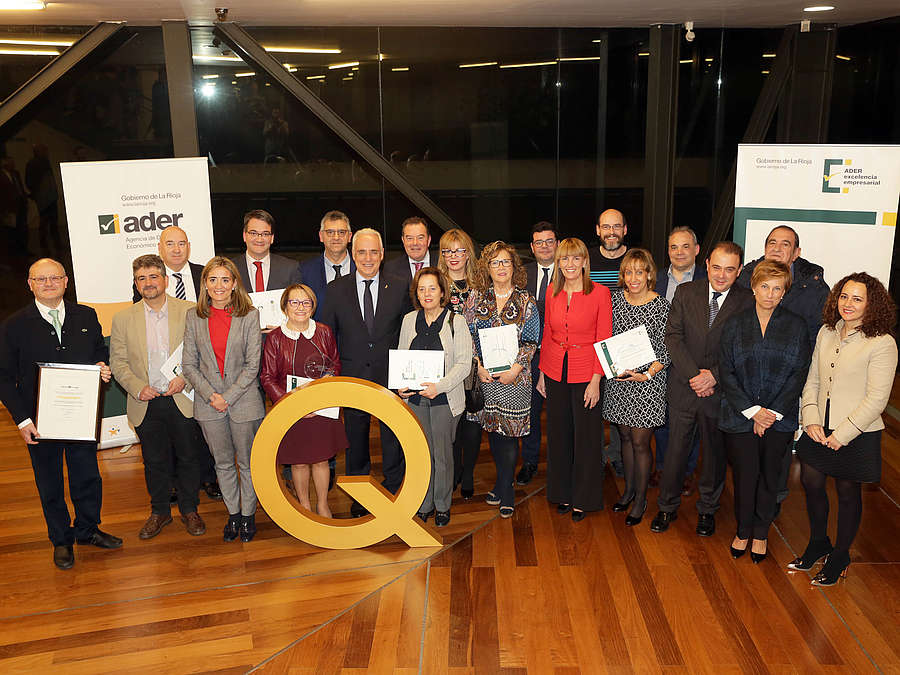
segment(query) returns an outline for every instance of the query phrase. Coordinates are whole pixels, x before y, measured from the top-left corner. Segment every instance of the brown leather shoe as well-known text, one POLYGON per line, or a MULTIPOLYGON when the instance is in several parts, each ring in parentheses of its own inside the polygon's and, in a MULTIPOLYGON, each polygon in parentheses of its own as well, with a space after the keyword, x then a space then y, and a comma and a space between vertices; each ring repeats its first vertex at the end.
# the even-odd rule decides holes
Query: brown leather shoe
POLYGON ((144 540, 152 538, 158 535, 164 526, 172 522, 171 514, 162 515, 153 513, 147 520, 141 529, 139 534, 139 538, 144 540))
POLYGON ((651 473, 648 483, 648 487, 655 488, 659 486, 660 478, 661 475, 659 471, 655 470, 651 473))
POLYGON ((681 494, 686 497, 691 496, 695 492, 696 488, 696 482, 693 474, 689 474, 685 476, 683 483, 681 494))
POLYGON ((185 524, 187 533, 193 536, 200 536, 206 533, 206 527, 204 522, 197 512, 194 511, 181 516, 181 520, 185 524))

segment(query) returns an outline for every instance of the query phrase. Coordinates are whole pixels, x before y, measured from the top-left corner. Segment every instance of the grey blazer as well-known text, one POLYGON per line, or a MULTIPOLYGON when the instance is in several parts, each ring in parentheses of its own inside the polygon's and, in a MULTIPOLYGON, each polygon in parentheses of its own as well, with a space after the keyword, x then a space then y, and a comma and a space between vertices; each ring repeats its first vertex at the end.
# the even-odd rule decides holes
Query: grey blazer
MULTIPOLYGON (((471 370, 473 345, 470 330, 462 316, 449 311, 447 317, 454 322, 452 337, 449 323, 446 319, 439 333, 444 352, 444 377, 436 383, 436 390, 447 395, 451 415, 456 416, 464 412, 465 402, 463 381, 471 370)), ((401 327, 398 349, 408 349, 416 333, 415 325, 419 310, 414 310, 404 316, 401 327)))
POLYGON ((257 381, 260 366, 261 340, 258 310, 252 309, 246 316, 232 318, 226 345, 225 364, 225 378, 221 376, 213 350, 207 320, 198 316, 194 310, 186 314, 182 363, 183 375, 195 390, 194 418, 199 421, 212 421, 229 416, 236 422, 247 422, 262 419, 266 412, 257 381), (225 413, 218 412, 208 402, 213 393, 220 393, 229 404, 225 413))

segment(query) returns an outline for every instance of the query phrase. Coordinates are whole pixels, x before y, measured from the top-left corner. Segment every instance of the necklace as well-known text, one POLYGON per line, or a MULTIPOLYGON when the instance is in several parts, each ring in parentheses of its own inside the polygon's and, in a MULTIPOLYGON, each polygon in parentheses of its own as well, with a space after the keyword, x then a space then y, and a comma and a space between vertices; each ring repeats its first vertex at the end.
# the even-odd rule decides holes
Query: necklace
POLYGON ((498 293, 495 288, 495 297, 499 299, 504 299, 508 298, 512 294, 513 288, 509 288, 511 289, 506 293, 504 294, 498 293))

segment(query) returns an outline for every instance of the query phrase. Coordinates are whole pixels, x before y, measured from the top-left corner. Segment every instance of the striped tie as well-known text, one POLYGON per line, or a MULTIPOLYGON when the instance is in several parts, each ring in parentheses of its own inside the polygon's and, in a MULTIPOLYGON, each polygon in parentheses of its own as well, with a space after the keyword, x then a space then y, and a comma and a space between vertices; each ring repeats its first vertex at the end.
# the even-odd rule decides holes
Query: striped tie
POLYGON ((720 292, 714 291, 709 306, 709 320, 708 327, 711 327, 718 313, 720 308, 718 302, 718 298, 723 294, 720 292))
POLYGON ((175 294, 176 298, 184 300, 186 299, 185 287, 183 282, 181 273, 172 273, 176 281, 176 289, 175 294))

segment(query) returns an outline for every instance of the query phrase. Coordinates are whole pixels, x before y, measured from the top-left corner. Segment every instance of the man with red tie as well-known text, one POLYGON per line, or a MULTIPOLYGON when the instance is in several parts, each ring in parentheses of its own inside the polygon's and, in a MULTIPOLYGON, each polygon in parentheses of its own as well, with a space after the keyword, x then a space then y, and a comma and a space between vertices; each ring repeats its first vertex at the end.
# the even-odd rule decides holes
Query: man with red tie
POLYGON ((384 264, 385 273, 411 282, 416 272, 422 268, 437 264, 437 255, 429 250, 431 238, 426 221, 421 216, 413 216, 405 220, 401 227, 401 237, 404 249, 404 253, 384 264))

